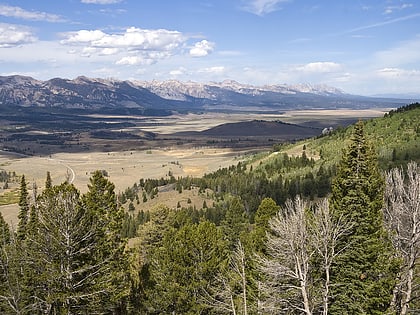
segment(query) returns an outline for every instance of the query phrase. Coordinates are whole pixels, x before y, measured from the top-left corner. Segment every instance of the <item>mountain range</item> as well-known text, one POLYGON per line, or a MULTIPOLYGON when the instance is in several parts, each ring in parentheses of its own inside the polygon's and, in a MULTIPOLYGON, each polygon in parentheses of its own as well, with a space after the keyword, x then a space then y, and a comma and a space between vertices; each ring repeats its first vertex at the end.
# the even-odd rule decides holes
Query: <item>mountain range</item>
POLYGON ((109 79, 95 79, 82 76, 72 79, 55 78, 45 81, 38 80, 25 76, 14 75, 12 76, 0 76, 0 108, 28 107, 44 109, 59 109, 73 111, 82 111, 101 113, 120 113, 150 115, 167 115, 173 112, 234 111, 278 111, 302 109, 336 109, 343 108, 360 109, 378 107, 397 107, 406 104, 407 100, 375 97, 367 97, 348 94, 341 90, 324 85, 312 85, 308 84, 290 85, 285 84, 257 86, 239 83, 235 81, 228 80, 221 82, 200 83, 196 82, 182 82, 174 80, 162 81, 125 81, 109 79))

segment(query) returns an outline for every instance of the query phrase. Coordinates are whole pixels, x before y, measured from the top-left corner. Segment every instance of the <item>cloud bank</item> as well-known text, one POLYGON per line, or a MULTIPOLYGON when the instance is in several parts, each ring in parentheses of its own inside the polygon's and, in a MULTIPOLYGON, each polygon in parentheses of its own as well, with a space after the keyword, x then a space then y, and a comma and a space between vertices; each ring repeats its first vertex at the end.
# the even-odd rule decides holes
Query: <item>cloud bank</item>
POLYGON ((64 19, 58 15, 48 13, 44 12, 34 11, 29 11, 16 6, 2 5, 0 4, 0 16, 11 17, 26 20, 36 21, 59 22, 64 22, 64 19))

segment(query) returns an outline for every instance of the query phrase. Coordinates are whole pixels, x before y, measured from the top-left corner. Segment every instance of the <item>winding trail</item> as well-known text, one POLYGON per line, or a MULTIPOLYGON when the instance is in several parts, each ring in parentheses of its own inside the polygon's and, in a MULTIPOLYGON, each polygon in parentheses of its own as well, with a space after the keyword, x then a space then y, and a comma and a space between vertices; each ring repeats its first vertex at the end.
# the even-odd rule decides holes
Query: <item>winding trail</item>
POLYGON ((69 177, 69 182, 71 185, 75 181, 76 175, 76 174, 74 170, 71 166, 67 164, 62 160, 55 159, 51 158, 47 158, 47 160, 55 162, 62 165, 67 168, 67 171, 71 173, 71 177, 69 177))

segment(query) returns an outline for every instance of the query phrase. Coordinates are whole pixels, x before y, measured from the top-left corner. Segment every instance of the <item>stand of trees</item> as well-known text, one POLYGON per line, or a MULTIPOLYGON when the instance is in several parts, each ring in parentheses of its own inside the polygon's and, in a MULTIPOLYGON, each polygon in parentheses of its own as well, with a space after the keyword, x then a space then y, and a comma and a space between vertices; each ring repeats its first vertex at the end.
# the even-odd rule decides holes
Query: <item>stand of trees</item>
POLYGON ((122 209, 118 209, 113 185, 97 171, 91 179, 88 192, 81 196, 77 189, 71 184, 66 183, 48 188, 40 195, 36 197, 29 211, 25 180, 22 176, 19 223, 16 235, 4 225, 4 220, 0 220, 1 229, 0 276, 0 310, 2 314, 94 314, 115 313, 128 293, 129 282, 126 276, 128 260, 124 252, 125 242, 120 236, 123 215, 122 209))
MULTIPOLYGON (((259 173, 247 172, 245 165, 239 164, 195 182, 202 188, 213 188, 217 202, 214 207, 199 209, 190 208, 173 210, 161 205, 134 218, 121 208, 112 183, 99 170, 93 174, 86 194, 81 194, 73 185, 66 182, 53 187, 48 173, 45 190, 39 195, 28 196, 25 178, 21 180, 19 224, 13 232, 0 215, 0 313, 5 314, 305 314, 407 314, 419 312, 420 188, 419 166, 413 161, 405 168, 395 168, 385 174, 380 172, 374 150, 366 138, 363 124, 359 122, 336 170, 328 198, 307 195, 298 190, 291 192, 289 178, 267 179, 259 173), (136 243, 128 247, 126 236, 136 234, 136 243), (269 194, 279 188, 278 200, 269 194)), ((269 165, 263 172, 268 174, 273 167, 313 167, 313 162, 305 157, 292 158, 283 155, 280 166, 269 165)), ((184 185, 191 185, 194 179, 183 179, 175 184, 184 185)), ((131 191, 125 191, 125 199, 135 198, 131 191)), ((319 168, 320 177, 331 171, 319 168)), ((148 190, 154 190, 153 183, 148 181, 148 190)))

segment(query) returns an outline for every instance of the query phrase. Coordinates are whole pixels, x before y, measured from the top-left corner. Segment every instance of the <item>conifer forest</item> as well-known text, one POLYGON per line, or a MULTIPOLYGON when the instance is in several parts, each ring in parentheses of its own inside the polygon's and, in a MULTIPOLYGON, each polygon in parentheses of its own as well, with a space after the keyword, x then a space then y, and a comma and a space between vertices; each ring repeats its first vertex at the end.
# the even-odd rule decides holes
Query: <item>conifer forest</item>
POLYGON ((0 314, 229 314, 238 315, 271 314, 339 315, 420 314, 420 153, 419 104, 412 104, 390 112, 383 117, 357 123, 325 135, 305 140, 303 153, 299 156, 288 155, 286 150, 297 143, 274 145, 271 153, 264 158, 257 157, 197 178, 141 179, 120 194, 103 170, 92 173, 85 193, 67 181, 57 185, 52 185, 50 172, 46 173, 44 189, 30 193, 25 174, 18 174, 20 182, 18 225, 12 228, 0 214, 0 314), (134 202, 141 203, 159 193, 158 187, 169 184, 180 192, 196 187, 210 198, 202 207, 182 206, 172 209, 164 205, 157 205, 147 211, 130 211, 134 202))

